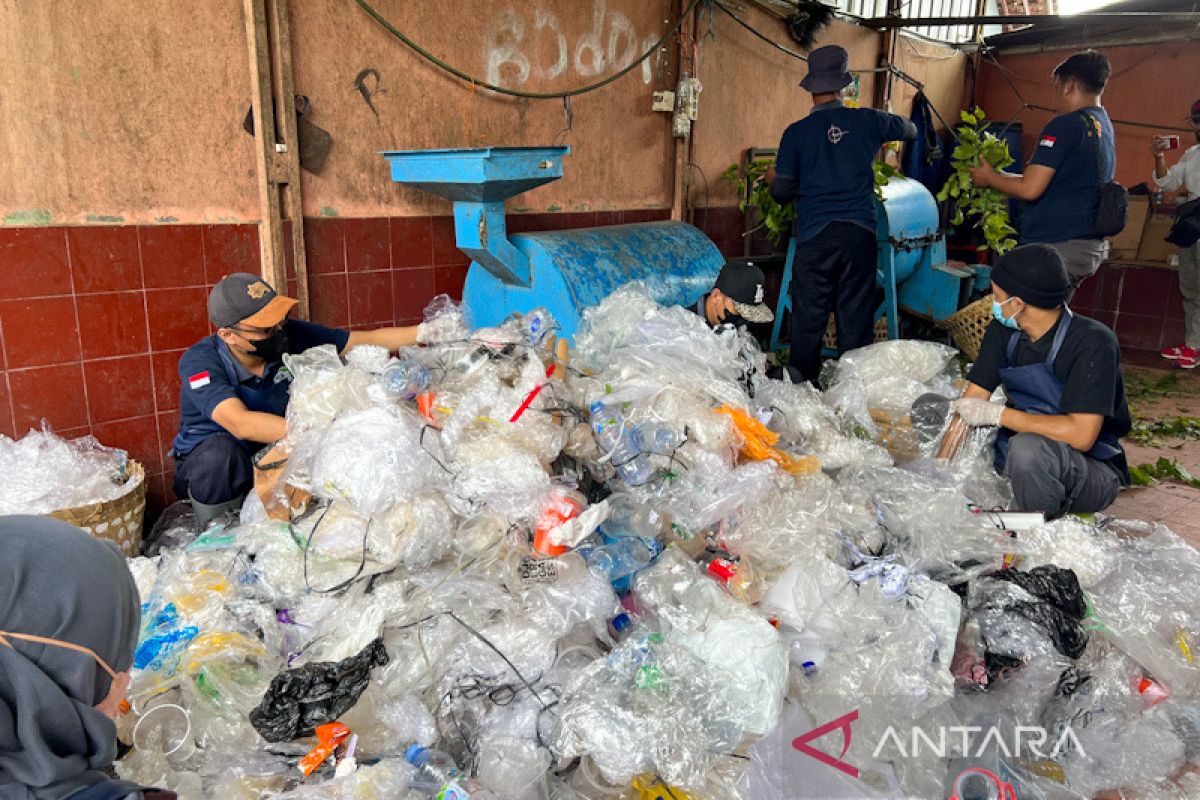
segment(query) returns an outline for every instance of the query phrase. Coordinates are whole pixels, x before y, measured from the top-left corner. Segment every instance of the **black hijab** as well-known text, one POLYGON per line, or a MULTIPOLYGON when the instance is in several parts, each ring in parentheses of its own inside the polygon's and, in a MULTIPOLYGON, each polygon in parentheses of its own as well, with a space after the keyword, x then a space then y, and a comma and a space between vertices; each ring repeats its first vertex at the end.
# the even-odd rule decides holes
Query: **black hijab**
MULTIPOLYGON (((0 645, 0 796, 6 800, 56 800, 109 780, 102 772, 116 757, 116 729, 113 722, 93 707, 107 697, 113 679, 91 656, 74 650, 7 637, 11 647, 0 645)), ((65 523, 41 516, 0 516, 0 630, 49 637, 89 648, 119 673, 131 669, 140 621, 138 590, 122 556, 112 544, 98 540, 65 523)))

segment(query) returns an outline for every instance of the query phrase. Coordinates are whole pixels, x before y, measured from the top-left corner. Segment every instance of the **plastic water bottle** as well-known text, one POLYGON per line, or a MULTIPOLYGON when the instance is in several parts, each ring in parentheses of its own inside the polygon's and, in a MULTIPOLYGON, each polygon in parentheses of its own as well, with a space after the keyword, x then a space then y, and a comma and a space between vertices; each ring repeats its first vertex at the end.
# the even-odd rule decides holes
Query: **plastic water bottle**
POLYGON ((616 582, 645 568, 654 558, 654 551, 643 541, 636 537, 627 537, 592 549, 586 558, 589 566, 594 573, 610 582, 616 582))
POLYGON ((469 795, 458 782, 460 772, 452 757, 441 751, 429 749, 413 744, 406 749, 405 758, 417 769, 409 786, 410 790, 418 791, 425 797, 440 800, 468 800, 469 795))
POLYGON ((623 493, 615 493, 608 498, 608 516, 601 526, 605 535, 612 537, 636 536, 646 538, 654 538, 664 533, 668 525, 668 519, 652 507, 639 501, 630 495, 623 493))
POLYGON ((385 390, 389 395, 406 400, 412 400, 428 388, 430 380, 429 372, 424 365, 411 361, 400 361, 392 364, 385 368, 381 376, 381 381, 385 390))
POLYGON ((682 437, 678 435, 676 431, 669 426, 659 422, 644 422, 634 427, 633 434, 633 443, 641 453, 656 454, 669 454, 675 451, 682 443, 682 437))
POLYGON ((706 573, 721 583, 732 596, 749 605, 754 605, 761 601, 763 593, 762 582, 757 570, 744 558, 736 560, 717 555, 707 560, 706 573))
POLYGON ((613 642, 620 642, 630 633, 633 623, 632 619, 629 614, 622 612, 614 617, 608 622, 607 629, 610 636, 613 642))
POLYGON ((619 476, 628 484, 634 486, 644 485, 655 475, 655 468, 647 459, 643 458, 633 439, 633 431, 619 411, 599 401, 595 401, 590 408, 592 426, 604 459, 615 467, 619 476))

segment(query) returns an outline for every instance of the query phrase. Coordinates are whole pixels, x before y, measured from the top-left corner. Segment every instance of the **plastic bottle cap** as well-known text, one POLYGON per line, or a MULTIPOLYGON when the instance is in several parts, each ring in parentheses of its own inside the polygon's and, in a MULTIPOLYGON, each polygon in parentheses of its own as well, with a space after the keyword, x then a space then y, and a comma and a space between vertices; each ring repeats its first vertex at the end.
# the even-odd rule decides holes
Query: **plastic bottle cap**
POLYGON ((418 744, 412 744, 407 747, 405 751, 405 759, 410 763, 414 763, 415 759, 419 757, 421 753, 425 751, 426 748, 418 744))
POLYGON ((724 559, 716 558, 709 562, 706 569, 709 574, 725 583, 729 582, 737 572, 737 568, 734 564, 724 559))
POLYGON ((611 623, 614 630, 618 632, 622 632, 630 627, 632 623, 632 621, 629 615, 625 613, 621 613, 614 617, 611 623))

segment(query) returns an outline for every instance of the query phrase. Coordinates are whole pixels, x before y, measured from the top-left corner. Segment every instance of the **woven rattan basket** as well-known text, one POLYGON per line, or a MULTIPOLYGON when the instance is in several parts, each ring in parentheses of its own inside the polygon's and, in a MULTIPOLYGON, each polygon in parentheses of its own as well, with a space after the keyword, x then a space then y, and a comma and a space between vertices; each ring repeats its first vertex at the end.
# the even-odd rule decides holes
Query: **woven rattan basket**
POLYGON ((95 537, 113 541, 126 557, 137 557, 140 553, 146 503, 146 485, 144 468, 137 461, 129 460, 127 464, 127 479, 124 493, 115 499, 52 512, 48 515, 84 529, 95 537))
MULTIPOLYGON (((824 348, 828 350, 837 350, 837 342, 835 321, 835 317, 832 313, 828 319, 823 341, 824 348)), ((875 322, 874 329, 874 340, 876 343, 888 340, 887 321, 887 317, 882 317, 875 322)))
POLYGON ((990 294, 964 307, 941 323, 949 332, 954 342, 970 361, 977 360, 984 333, 993 319, 991 308, 992 297, 990 294))

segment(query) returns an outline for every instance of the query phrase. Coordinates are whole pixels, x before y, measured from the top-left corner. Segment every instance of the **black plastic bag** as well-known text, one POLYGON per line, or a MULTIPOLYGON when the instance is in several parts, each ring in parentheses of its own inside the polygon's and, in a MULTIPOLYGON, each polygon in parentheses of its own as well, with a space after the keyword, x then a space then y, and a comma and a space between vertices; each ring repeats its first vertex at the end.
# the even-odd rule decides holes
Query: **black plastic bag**
POLYGON ((339 662, 318 662, 282 672, 273 679, 261 702, 249 715, 250 722, 266 741, 274 743, 289 741, 313 734, 316 726, 335 721, 355 704, 367 687, 372 669, 387 664, 389 660, 382 638, 378 638, 356 655, 339 662))
POLYGON ((1027 572, 1014 569, 1001 570, 986 576, 994 580, 1010 582, 1037 598, 1038 602, 1020 601, 1008 604, 1005 610, 1025 618, 1047 632, 1059 652, 1071 659, 1079 658, 1086 647, 1089 637, 1079 624, 1087 614, 1087 602, 1076 576, 1071 570, 1045 564, 1027 572))

